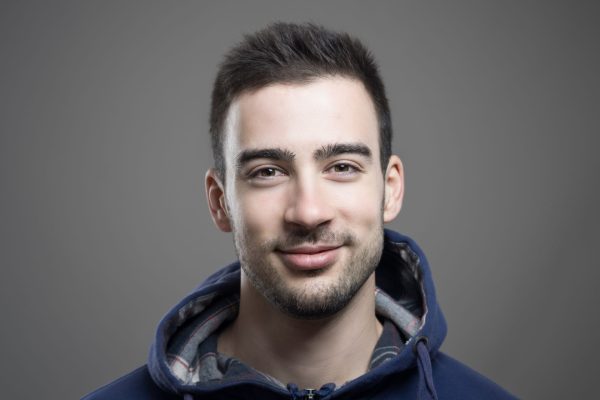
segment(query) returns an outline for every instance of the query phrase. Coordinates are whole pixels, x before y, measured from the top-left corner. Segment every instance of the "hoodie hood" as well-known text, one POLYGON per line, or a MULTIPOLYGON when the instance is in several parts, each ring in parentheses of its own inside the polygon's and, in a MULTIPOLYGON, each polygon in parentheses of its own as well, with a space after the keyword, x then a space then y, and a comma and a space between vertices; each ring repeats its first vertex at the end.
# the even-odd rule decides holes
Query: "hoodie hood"
POLYGON ((437 302, 430 270, 424 254, 412 239, 390 230, 385 230, 385 243, 381 259, 376 270, 376 313, 385 323, 394 327, 400 335, 402 342, 392 350, 386 348, 376 349, 371 360, 371 370, 337 388, 332 384, 328 384, 317 390, 301 390, 292 384, 286 386, 269 376, 244 365, 240 362, 216 353, 216 333, 222 325, 236 318, 239 304, 240 266, 237 262, 222 269, 208 278, 194 291, 173 308, 160 322, 149 356, 148 367, 151 377, 162 390, 190 398, 197 396, 220 396, 225 399, 228 393, 247 392, 248 396, 262 399, 307 398, 344 398, 366 392, 386 379, 417 367, 419 374, 418 394, 420 398, 437 398, 432 380, 431 359, 435 356, 446 335, 446 323, 437 302))

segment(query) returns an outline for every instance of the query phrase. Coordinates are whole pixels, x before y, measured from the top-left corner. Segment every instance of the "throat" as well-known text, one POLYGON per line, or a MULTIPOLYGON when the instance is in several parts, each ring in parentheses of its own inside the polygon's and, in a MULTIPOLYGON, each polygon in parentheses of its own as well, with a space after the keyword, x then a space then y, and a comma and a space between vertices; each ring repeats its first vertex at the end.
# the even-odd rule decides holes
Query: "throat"
POLYGON ((294 318, 282 313, 269 304, 260 311, 241 300, 238 317, 220 333, 218 341, 218 352, 237 359, 248 366, 273 377, 283 384, 292 383, 301 388, 320 388, 324 385, 330 383, 340 386, 368 371, 373 351, 382 332, 382 325, 375 316, 374 287, 370 298, 363 299, 359 296, 355 297, 357 304, 351 304, 334 316, 319 320, 303 320, 294 318))

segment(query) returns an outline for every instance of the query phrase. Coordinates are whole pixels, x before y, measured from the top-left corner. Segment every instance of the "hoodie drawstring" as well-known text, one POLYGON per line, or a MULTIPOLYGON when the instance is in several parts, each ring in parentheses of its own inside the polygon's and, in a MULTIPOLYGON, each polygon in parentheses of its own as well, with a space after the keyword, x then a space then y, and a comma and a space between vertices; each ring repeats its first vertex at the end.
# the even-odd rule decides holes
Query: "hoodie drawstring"
POLYGON ((438 399, 433 382, 431 361, 427 346, 428 338, 423 336, 418 338, 415 347, 417 355, 417 361, 419 373, 418 398, 420 400, 436 400, 438 399))

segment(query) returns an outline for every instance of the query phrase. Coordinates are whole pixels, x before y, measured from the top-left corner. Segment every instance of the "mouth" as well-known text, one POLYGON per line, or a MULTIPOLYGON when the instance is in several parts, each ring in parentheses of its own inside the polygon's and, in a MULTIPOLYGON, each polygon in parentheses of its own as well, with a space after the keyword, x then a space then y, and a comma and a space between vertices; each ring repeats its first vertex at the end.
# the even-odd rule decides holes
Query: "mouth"
POLYGON ((292 269, 299 270, 313 270, 325 268, 333 264, 337 259, 342 246, 340 245, 316 245, 312 246, 302 246, 277 250, 276 251, 283 261, 285 265, 292 269))

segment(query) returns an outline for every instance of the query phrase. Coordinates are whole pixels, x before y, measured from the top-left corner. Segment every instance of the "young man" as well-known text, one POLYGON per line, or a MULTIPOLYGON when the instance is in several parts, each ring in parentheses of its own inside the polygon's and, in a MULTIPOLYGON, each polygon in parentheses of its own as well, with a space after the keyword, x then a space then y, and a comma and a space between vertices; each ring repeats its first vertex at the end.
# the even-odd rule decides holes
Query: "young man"
POLYGON ((206 173, 206 193, 213 221, 220 230, 232 233, 239 260, 208 278, 199 288, 176 306, 160 323, 148 364, 85 398, 177 399, 326 399, 497 399, 514 398, 496 385, 438 350, 447 330, 437 303, 427 261, 419 248, 409 238, 383 229, 383 224, 394 219, 401 208, 403 193, 403 168, 399 158, 391 154, 391 122, 384 87, 372 57, 357 39, 313 25, 275 24, 250 36, 227 54, 216 79, 212 98, 211 129, 215 167, 206 173))

